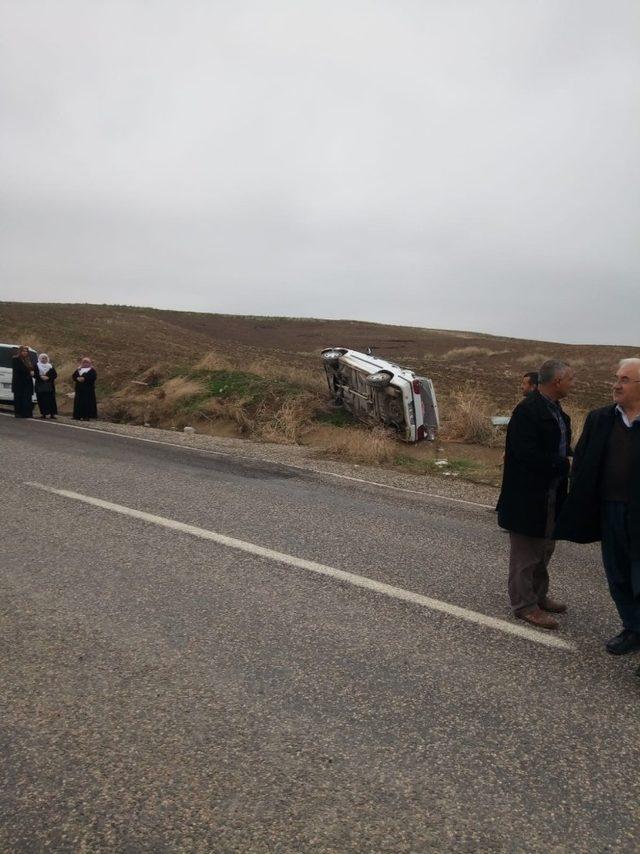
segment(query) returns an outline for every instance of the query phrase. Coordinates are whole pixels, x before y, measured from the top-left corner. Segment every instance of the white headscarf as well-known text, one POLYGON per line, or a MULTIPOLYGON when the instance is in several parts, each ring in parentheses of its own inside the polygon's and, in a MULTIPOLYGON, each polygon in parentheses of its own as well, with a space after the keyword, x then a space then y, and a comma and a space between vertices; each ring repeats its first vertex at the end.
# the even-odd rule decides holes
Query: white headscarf
POLYGON ((89 371, 93 368, 92 361, 88 357, 84 357, 81 361, 81 365, 78 371, 79 375, 83 375, 89 371))
POLYGON ((37 367, 40 375, 47 375, 53 366, 49 361, 48 355, 44 353, 41 353, 38 358, 37 367), (44 356, 45 361, 43 363, 42 360, 44 356))

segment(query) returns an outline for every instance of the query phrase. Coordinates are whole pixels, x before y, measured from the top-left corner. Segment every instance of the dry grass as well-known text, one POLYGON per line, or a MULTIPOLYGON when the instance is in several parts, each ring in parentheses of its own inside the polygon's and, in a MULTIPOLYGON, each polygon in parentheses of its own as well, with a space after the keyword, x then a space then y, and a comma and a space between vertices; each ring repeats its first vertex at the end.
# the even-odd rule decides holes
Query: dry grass
POLYGON ((270 417, 266 417, 264 422, 259 429, 260 435, 265 441, 282 444, 296 444, 300 442, 311 426, 313 414, 317 406, 317 400, 308 393, 294 397, 288 398, 270 417))
POLYGON ((233 356, 222 354, 216 351, 210 351, 198 362, 194 366, 195 371, 241 371, 268 379, 282 381, 299 388, 313 393, 324 392, 326 384, 322 370, 322 365, 318 359, 318 369, 307 368, 298 363, 292 364, 287 357, 247 356, 247 354, 233 356))
MULTIPOLYGON (((207 432, 215 431, 215 423, 232 427, 236 434, 279 443, 298 443, 309 429, 315 412, 323 402, 319 395, 303 391, 291 394, 267 387, 264 397, 259 398, 246 394, 226 396, 211 394, 206 383, 206 373, 201 377, 173 377, 154 387, 154 382, 160 382, 158 368, 152 368, 144 375, 149 385, 129 382, 104 402, 103 416, 125 422, 181 429, 185 426, 194 426, 207 432)), ((233 371, 238 369, 231 359, 211 351, 195 366, 202 371, 233 371)), ((259 367, 256 363, 241 366, 255 369, 259 367)))
POLYGON ((60 363, 56 362, 52 357, 58 376, 56 383, 58 388, 63 387, 70 389, 72 388, 72 375, 79 363, 75 360, 68 359, 60 363))
POLYGON ((77 360, 72 360, 68 358, 64 361, 58 363, 54 358, 50 356, 55 365, 57 373, 56 385, 56 389, 58 400, 58 407, 62 413, 70 412, 73 405, 73 398, 68 396, 73 392, 73 383, 71 377, 78 364, 77 360))
POLYGON ((157 364, 150 367, 140 375, 138 379, 151 387, 156 387, 162 384, 165 378, 163 367, 157 364))
MULTIPOLYGON (((604 369, 605 373, 612 378, 618 369, 620 361, 629 358, 640 358, 640 352, 628 352, 626 355, 621 356, 619 355, 614 358, 600 359, 595 360, 595 364, 599 370, 604 369)), ((630 351, 633 348, 629 348, 630 351)))
POLYGON ((530 354, 526 354, 520 357, 516 360, 519 364, 527 366, 527 370, 538 370, 539 366, 553 357, 539 353, 532 353, 530 354))
MULTIPOLYGON (((14 343, 20 345, 25 345, 34 349, 39 353, 46 352, 52 357, 52 356, 46 348, 41 335, 27 327, 19 327, 16 329, 12 330, 12 338, 6 343, 14 343)), ((1 340, 7 340, 5 337, 1 340)))
POLYGON ((469 347, 458 348, 454 348, 443 354, 442 358, 445 360, 450 361, 473 359, 480 357, 488 357, 500 354, 500 352, 509 352, 507 351, 493 351, 487 348, 475 346, 467 346, 469 347))
POLYGON ((247 407, 248 400, 241 398, 239 399, 229 400, 222 403, 224 416, 230 419, 237 426, 239 433, 244 435, 248 434, 251 435, 256 433, 256 420, 250 413, 247 407))
POLYGON ((441 429, 441 435, 443 439, 447 440, 463 441, 468 443, 491 446, 501 442, 502 438, 491 423, 491 417, 494 413, 495 407, 489 399, 481 393, 467 385, 451 393, 442 406, 443 423, 441 429))
POLYGON ((520 364, 529 366, 529 370, 538 370, 543 363, 551 359, 559 359, 568 363, 574 368, 581 368, 587 365, 586 359, 578 357, 566 357, 564 354, 551 356, 538 353, 533 353, 519 357, 516 361, 520 364))
POLYGON ((368 465, 388 465, 394 463, 399 451, 397 440, 393 438, 383 429, 366 430, 355 428, 336 428, 326 444, 324 454, 331 457, 353 461, 368 465))
POLYGON ((263 357, 251 360, 243 370, 270 379, 283 381, 310 392, 316 393, 326 391, 326 383, 320 362, 316 371, 299 365, 293 365, 283 360, 268 359, 263 357))
POLYGON ((397 327, 348 321, 240 317, 112 306, 0 303, 0 340, 27 344, 50 355, 59 373, 59 403, 69 407, 70 378, 79 357, 88 351, 97 366, 101 418, 164 427, 195 426, 198 431, 253 437, 275 442, 314 442, 321 448, 328 439, 334 456, 375 465, 387 465, 406 447, 399 441, 365 427, 321 426, 313 413, 327 408, 329 397, 319 352, 333 343, 361 350, 372 344, 379 355, 399 364, 416 365, 434 381, 443 419, 442 438, 477 444, 473 454, 496 453, 504 435, 491 427, 490 415, 509 413, 520 398, 521 373, 535 369, 553 353, 578 368, 576 387, 568 405, 577 439, 586 411, 611 400, 609 381, 620 358, 631 355, 638 348, 559 344, 452 331, 397 327), (245 374, 230 384, 231 390, 215 389, 215 372, 245 374), (481 393, 466 384, 471 376, 478 377, 481 393))
POLYGON ((182 377, 174 377, 156 388, 129 383, 109 397, 101 406, 101 416, 129 423, 150 423, 156 426, 181 426, 179 414, 180 404, 203 395, 205 391, 204 386, 198 381, 182 377))
POLYGON ((236 369, 236 366, 231 358, 216 351, 208 351, 203 358, 194 365, 195 370, 202 371, 226 371, 236 369))
POLYGON ((574 402, 563 400, 561 403, 563 409, 571 417, 572 441, 572 445, 575 445, 581 434, 588 411, 574 402))
POLYGON ((165 401, 167 405, 171 406, 182 400, 200 395, 205 392, 205 388, 201 382, 183 377, 179 376, 170 379, 161 385, 157 393, 157 398, 165 401))

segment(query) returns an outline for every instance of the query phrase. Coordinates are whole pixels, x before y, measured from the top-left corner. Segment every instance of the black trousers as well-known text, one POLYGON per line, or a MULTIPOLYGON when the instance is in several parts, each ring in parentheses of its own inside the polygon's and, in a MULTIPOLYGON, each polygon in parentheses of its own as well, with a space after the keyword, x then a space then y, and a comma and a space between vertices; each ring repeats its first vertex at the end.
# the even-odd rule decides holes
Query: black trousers
POLYGON ((29 389, 25 390, 19 389, 14 392, 14 411, 15 417, 31 418, 33 414, 33 401, 32 403, 33 389, 29 389))
POLYGON ((640 633, 640 561, 632 560, 628 516, 628 505, 623 502, 604 502, 602 508, 602 557, 611 596, 617 609, 624 628, 640 633))
POLYGON ((44 392, 36 392, 37 402, 41 415, 57 415, 57 405, 55 391, 51 390, 44 392))

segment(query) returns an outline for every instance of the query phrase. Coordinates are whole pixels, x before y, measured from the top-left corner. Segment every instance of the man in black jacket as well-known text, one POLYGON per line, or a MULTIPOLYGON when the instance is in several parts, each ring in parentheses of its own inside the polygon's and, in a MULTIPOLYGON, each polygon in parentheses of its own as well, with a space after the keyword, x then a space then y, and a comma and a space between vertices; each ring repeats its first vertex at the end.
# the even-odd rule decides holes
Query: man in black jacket
POLYGON ((559 401, 569 393, 574 381, 574 371, 567 363, 549 359, 539 369, 539 388, 526 396, 516 407, 511 417, 507 432, 502 487, 497 509, 499 525, 510 532, 509 597, 515 616, 541 628, 558 629, 558 623, 550 614, 564 612, 567 606, 548 597, 549 582, 548 565, 554 550, 553 530, 558 513, 566 496, 571 438, 570 418, 561 408, 559 401))
POLYGON ((611 595, 622 622, 622 631, 605 643, 609 653, 621 655, 640 648, 640 359, 633 358, 620 361, 613 387, 613 405, 589 412, 576 450, 571 475, 571 491, 558 521, 555 537, 582 543, 601 541, 603 562, 611 595))

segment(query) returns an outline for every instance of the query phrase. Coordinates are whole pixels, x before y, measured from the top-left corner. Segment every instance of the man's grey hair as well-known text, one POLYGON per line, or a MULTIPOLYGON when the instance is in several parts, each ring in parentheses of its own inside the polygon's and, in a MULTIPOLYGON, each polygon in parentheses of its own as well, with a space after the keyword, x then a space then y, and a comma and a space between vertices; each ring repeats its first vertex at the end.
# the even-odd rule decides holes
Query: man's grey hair
POLYGON ((553 381, 556 377, 564 374, 566 370, 570 368, 569 364, 560 360, 548 359, 539 368, 539 385, 545 385, 553 381))
POLYGON ((618 370, 628 366, 635 367, 640 374, 640 358, 634 357, 630 357, 619 360, 618 370))

